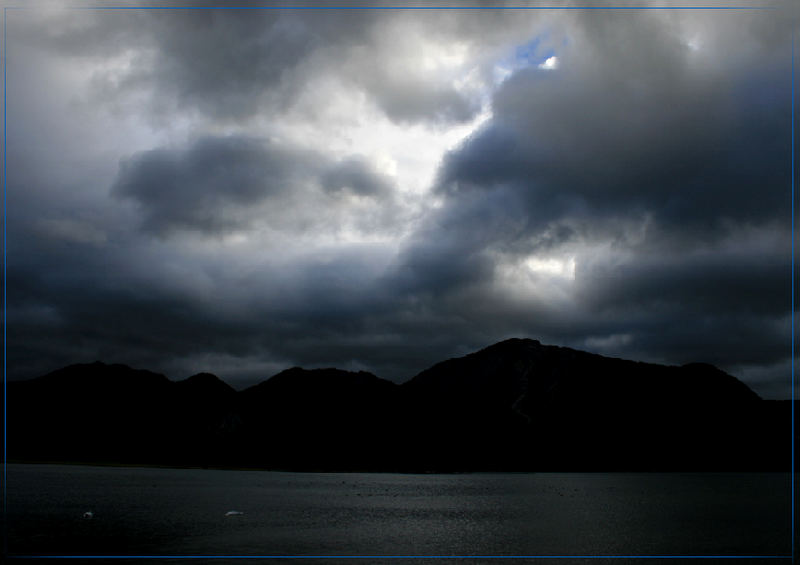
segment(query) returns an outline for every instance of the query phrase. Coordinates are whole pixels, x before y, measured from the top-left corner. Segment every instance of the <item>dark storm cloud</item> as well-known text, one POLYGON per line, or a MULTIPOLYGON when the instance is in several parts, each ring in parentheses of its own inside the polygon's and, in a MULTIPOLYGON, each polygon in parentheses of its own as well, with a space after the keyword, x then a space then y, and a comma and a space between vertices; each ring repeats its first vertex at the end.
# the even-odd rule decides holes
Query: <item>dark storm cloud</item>
POLYGON ((183 150, 169 149, 148 150, 123 160, 111 193, 123 198, 135 200, 143 215, 142 230, 162 237, 178 230, 191 230, 211 236, 261 223, 288 230, 325 232, 348 223, 362 229, 392 229, 397 219, 390 216, 395 209, 392 179, 382 175, 363 157, 353 155, 338 162, 316 152, 277 142, 238 136, 202 137, 183 150), (349 195, 367 199, 355 213, 349 195))
POLYGON ((589 34, 589 44, 580 46, 593 51, 589 60, 567 53, 558 72, 525 68, 508 80, 494 98, 494 120, 446 160, 438 188, 445 193, 492 189, 508 184, 529 201, 529 210, 545 220, 589 208, 592 214, 616 215, 649 212, 659 220, 684 227, 706 226, 722 218, 757 220, 771 217, 779 206, 785 206, 785 192, 772 187, 786 186, 787 144, 779 134, 789 122, 788 89, 782 72, 756 76, 735 74, 719 82, 693 63, 691 50, 675 38, 669 47, 653 52, 654 47, 623 51, 618 45, 650 45, 641 36, 651 36, 656 46, 670 38, 657 22, 635 21, 611 39, 610 32, 589 34), (776 103, 754 104, 756 92, 776 103))
POLYGON ((188 18, 183 14, 157 14, 153 16, 153 37, 159 52, 151 78, 160 92, 173 94, 181 105, 190 104, 208 115, 224 118, 244 119, 266 108, 284 108, 290 105, 309 79, 336 68, 341 79, 361 87, 392 120, 414 122, 430 120, 443 121, 466 121, 476 114, 480 107, 449 84, 443 84, 434 77, 420 75, 417 68, 386 64, 392 57, 396 43, 391 38, 400 33, 387 24, 393 17, 383 17, 374 11, 330 11, 326 12, 213 10, 193 12, 188 18))
POLYGON ((59 13, 58 26, 36 19, 25 23, 26 34, 36 38, 36 48, 93 62, 109 56, 125 58, 125 65, 96 70, 93 79, 95 103, 104 107, 136 95, 159 120, 177 111, 195 110, 206 118, 236 123, 267 112, 280 112, 292 106, 311 81, 332 71, 342 83, 361 89, 391 120, 407 123, 469 121, 480 109, 478 102, 435 74, 421 72, 416 63, 407 64, 407 51, 415 49, 418 41, 405 37, 412 32, 419 40, 432 37, 443 44, 459 30, 457 25, 443 36, 436 22, 455 19, 445 13, 422 17, 419 13, 366 10, 258 10, 238 9, 216 10, 142 10, 111 12, 95 11, 59 13), (398 45, 406 42, 405 52, 397 53, 398 45))
POLYGON ((118 178, 112 190, 120 196, 134 199, 140 206, 144 215, 143 229, 161 235, 175 229, 186 228, 213 233, 241 225, 248 209, 273 195, 290 190, 299 171, 305 172, 315 161, 315 156, 287 150, 260 140, 232 136, 219 138, 202 138, 183 151, 161 149, 144 152, 122 161, 118 178))
POLYGON ((320 33, 302 19, 294 17, 291 13, 271 11, 199 10, 188 13, 151 13, 150 28, 158 53, 150 78, 161 92, 174 95, 180 105, 195 106, 204 113, 219 117, 244 118, 257 112, 269 92, 277 87, 288 74, 325 41, 324 32, 320 33))
MULTIPOLYGON (((462 296, 466 289, 483 288, 482 301, 495 304, 494 313, 510 327, 559 342, 615 354, 676 363, 702 358, 722 365, 776 363, 786 358, 790 246, 788 225, 790 92, 785 25, 767 15, 744 27, 737 49, 723 33, 710 33, 699 52, 688 43, 681 23, 660 12, 625 14, 579 14, 568 46, 558 53, 559 69, 522 68, 507 79, 493 97, 493 118, 445 159, 435 186, 445 205, 428 219, 396 268, 418 286, 406 283, 404 289, 438 288, 439 295, 462 296), (491 294, 503 265, 539 256, 576 257, 575 280, 560 283, 572 298, 555 316, 535 302, 517 303, 520 314, 504 308, 502 297, 491 294), (724 44, 728 50, 709 63, 701 49, 718 50, 724 44), (771 27, 785 38, 781 43, 764 32, 771 27)), ((469 308, 460 300, 449 307, 469 308)))
POLYGON ((705 252, 671 253, 664 249, 653 249, 652 253, 633 255, 625 261, 587 259, 576 270, 576 301, 597 326, 589 333, 600 336, 626 334, 625 343, 608 342, 609 351, 619 354, 634 352, 640 356, 676 363, 683 363, 699 359, 728 367, 738 364, 774 364, 787 358, 786 337, 789 330, 790 255, 787 242, 781 241, 781 235, 788 239, 789 233, 780 233, 773 241, 738 249, 714 248, 705 252))
POLYGON ((103 246, 75 245, 55 246, 46 235, 29 234, 25 245, 26 257, 17 257, 8 281, 9 295, 8 341, 12 362, 8 368, 10 378, 31 377, 79 360, 112 360, 164 372, 177 379, 202 370, 214 370, 234 385, 243 386, 264 379, 294 363, 359 367, 357 360, 370 355, 369 340, 364 314, 385 312, 384 299, 375 288, 373 271, 379 268, 382 250, 356 247, 350 250, 320 251, 318 256, 246 267, 236 260, 218 257, 212 269, 200 259, 180 253, 166 253, 161 248, 141 249, 133 240, 103 246), (42 269, 43 264, 53 265, 53 269, 42 269))
POLYGON ((386 194, 391 190, 393 184, 391 180, 384 177, 371 166, 363 157, 351 157, 335 164, 323 173, 321 180, 322 187, 327 191, 335 192, 348 191, 361 196, 381 195, 386 194))
POLYGON ((364 369, 401 381, 434 362, 516 335, 625 357, 674 363, 710 361, 731 369, 746 367, 762 390, 784 397, 786 386, 776 383, 786 365, 788 342, 788 35, 782 12, 715 14, 649 11, 524 14, 520 12, 134 11, 66 13, 60 25, 32 18, 26 40, 14 25, 9 38, 29 44, 54 77, 61 63, 89 65, 96 106, 72 114, 48 102, 44 79, 27 97, 13 89, 41 67, 12 58, 10 91, 9 198, 9 375, 31 377, 65 364, 98 359, 166 371, 174 379, 206 369, 242 386, 294 365, 364 369), (310 149, 299 142, 316 134, 314 126, 278 142, 269 127, 305 95, 322 102, 343 83, 357 113, 361 94, 398 124, 463 122, 477 111, 474 97, 448 77, 422 72, 413 47, 423 39, 475 58, 475 76, 487 80, 499 59, 512 73, 492 94, 491 118, 442 161, 430 198, 407 196, 357 141, 326 154, 324 138, 310 149), (127 100, 118 114, 149 130, 129 142, 103 121, 116 99, 127 100), (549 49, 559 60, 557 70, 537 68, 549 49), (321 75, 331 78, 332 91, 314 91, 321 75), (539 45, 524 61, 514 54, 539 45))
POLYGON ((658 249, 644 256, 636 256, 628 262, 619 264, 587 260, 577 272, 578 293, 582 303, 593 312, 622 307, 643 309, 656 308, 664 310, 679 309, 688 313, 694 311, 710 315, 756 314, 767 316, 781 316, 787 314, 788 279, 791 274, 789 244, 787 240, 783 246, 776 242, 761 249, 741 250, 721 250, 683 255, 670 254, 658 249))
POLYGON ((8 180, 16 189, 11 201, 15 213, 9 224, 11 266, 8 279, 10 378, 32 377, 76 361, 111 360, 165 372, 174 379, 211 369, 239 387, 261 380, 290 365, 315 363, 363 368, 364 313, 385 312, 386 298, 374 283, 391 253, 378 244, 320 245, 316 238, 380 221, 379 229, 393 229, 393 182, 376 171, 364 157, 354 156, 337 161, 306 150, 245 137, 203 137, 183 149, 160 149, 143 152, 125 160, 113 185, 116 198, 97 198, 79 191, 57 192, 47 185, 59 181, 15 149, 16 163, 27 163, 8 180), (286 245, 271 243, 269 237, 241 248, 218 242, 218 229, 241 229, 264 216, 284 236, 286 245), (132 216, 117 209, 120 195, 140 202, 141 210, 132 216), (139 227, 168 237, 141 239, 139 227), (216 248, 195 248, 197 234, 216 248), (354 196, 365 202, 354 210, 348 200, 354 196), (289 205, 295 197, 304 202, 301 208, 289 205), (189 237, 172 238, 178 230, 189 237), (304 239, 292 245, 293 235, 304 239))
MULTIPOLYGON (((169 291, 154 281, 117 281, 102 287, 96 283, 105 270, 99 268, 90 279, 90 287, 72 272, 57 280, 42 280, 23 272, 9 278, 9 286, 16 294, 12 303, 15 315, 8 320, 14 327, 8 342, 13 349, 13 365, 9 372, 10 378, 35 376, 79 359, 114 359, 134 365, 152 367, 156 370, 164 370, 176 361, 200 352, 211 353, 222 350, 231 355, 245 355, 254 348, 246 333, 247 328, 228 320, 211 315, 189 296, 169 291), (28 288, 25 296, 19 295, 22 288, 28 288)), ((113 268, 111 261, 105 268, 113 268)))
MULTIPOLYGON (((789 86, 785 80, 786 65, 752 74, 752 65, 774 53, 771 49, 749 54, 752 63, 747 68, 726 68, 723 76, 708 75, 711 71, 692 59, 697 56, 664 16, 639 13, 620 18, 605 14, 579 17, 583 24, 556 72, 533 68, 521 69, 505 82, 493 99, 493 119, 459 149, 446 156, 437 187, 453 207, 474 207, 475 198, 491 200, 490 192, 512 194, 508 217, 519 217, 518 204, 523 203, 527 225, 521 228, 533 237, 560 222, 578 220, 587 227, 646 217, 660 229, 711 236, 729 232, 731 224, 771 222, 787 203, 789 149, 783 136, 789 125, 789 86)), ((509 244, 508 230, 502 230, 493 243, 509 244)))
POLYGON ((474 283, 485 281, 493 273, 494 261, 490 253, 497 242, 512 242, 527 221, 516 194, 508 191, 499 190, 485 195, 465 195, 433 215, 430 221, 415 233, 399 258, 396 271, 392 272, 387 284, 396 285, 399 291, 405 292, 441 295, 454 287, 467 286, 474 283))

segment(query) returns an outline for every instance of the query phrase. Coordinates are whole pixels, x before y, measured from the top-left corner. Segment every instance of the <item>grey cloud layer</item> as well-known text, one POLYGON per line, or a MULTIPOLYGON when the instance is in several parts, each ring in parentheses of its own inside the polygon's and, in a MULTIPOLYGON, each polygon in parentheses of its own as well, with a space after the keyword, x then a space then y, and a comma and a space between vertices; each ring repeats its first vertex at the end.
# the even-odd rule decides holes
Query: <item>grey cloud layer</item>
POLYGON ((789 272, 789 30, 785 12, 706 14, 695 12, 580 12, 541 14, 513 12, 137 12, 68 14, 59 29, 31 16, 26 43, 58 60, 103 60, 103 53, 128 63, 98 67, 90 88, 103 111, 129 96, 135 117, 155 129, 165 115, 197 124, 192 136, 123 151, 110 165, 94 147, 85 162, 104 162, 106 186, 87 190, 51 144, 35 152, 37 136, 20 123, 11 128, 11 159, 25 169, 8 175, 16 219, 9 222, 9 372, 25 377, 68 363, 104 358, 164 370, 177 377, 194 370, 212 370, 243 385, 292 364, 366 369, 402 380, 431 363, 516 334, 622 356, 676 363, 705 359, 731 369, 748 367, 761 390, 785 396, 781 370, 788 360, 789 272), (515 60, 511 75, 491 93, 491 118, 443 158, 426 204, 410 206, 395 180, 356 148, 348 155, 243 131, 248 120, 278 118, 323 75, 360 92, 396 124, 440 128, 472 118, 481 109, 475 90, 455 88, 453 79, 422 71, 424 50, 451 44, 453 52, 474 60, 474 76, 490 85, 495 62, 536 37, 539 59, 553 51, 559 62, 557 70, 538 69, 537 62, 515 60))
POLYGON ((119 177, 113 191, 121 196, 137 200, 144 212, 144 229, 159 234, 178 228, 192 228, 207 232, 215 232, 236 226, 239 222, 237 215, 272 195, 287 189, 296 168, 296 156, 279 151, 268 151, 254 140, 230 138, 224 139, 202 139, 186 151, 151 150, 123 162, 119 177))
POLYGON ((194 230, 208 235, 234 231, 262 222, 290 231, 319 228, 340 216, 352 216, 353 204, 346 201, 350 194, 371 200, 358 209, 358 218, 339 217, 340 222, 352 221, 355 226, 368 226, 374 231, 392 228, 384 214, 394 206, 391 180, 377 172, 362 157, 354 156, 338 162, 318 153, 263 140, 234 136, 201 138, 183 150, 160 149, 143 152, 123 161, 112 192, 120 197, 135 200, 144 216, 142 227, 145 231, 162 236, 177 230, 194 230), (382 226, 375 225, 377 218, 384 221, 382 226))
POLYGON ((572 312, 560 311, 568 325, 543 319, 535 304, 521 305, 531 310, 528 333, 551 335, 557 341, 580 345, 599 341, 586 336, 630 335, 624 342, 609 341, 605 349, 611 353, 678 362, 697 356, 728 366, 738 363, 773 363, 785 357, 790 270, 789 169, 790 84, 786 46, 774 35, 788 31, 784 23, 760 18, 732 44, 723 31, 708 35, 705 48, 729 51, 709 62, 696 52, 666 14, 641 13, 628 16, 582 14, 556 72, 534 68, 520 70, 503 84, 493 99, 493 120, 445 158, 436 187, 447 204, 429 220, 407 251, 402 272, 412 271, 421 287, 451 294, 498 278, 498 253, 508 260, 539 256, 576 256, 575 281, 562 283, 573 291, 572 312))
POLYGON ((43 48, 54 54, 95 61, 99 53, 125 58, 125 66, 99 70, 93 78, 98 104, 144 91, 149 112, 155 112, 161 120, 176 111, 193 110, 214 119, 236 123, 266 112, 280 112, 293 105, 308 84, 319 76, 332 74, 345 84, 358 88, 391 118, 399 122, 467 121, 480 110, 478 102, 435 74, 423 72, 417 62, 409 63, 408 54, 416 55, 422 40, 435 41, 445 49, 458 30, 437 28, 439 19, 453 19, 433 12, 428 19, 402 12, 391 14, 368 10, 321 11, 289 10, 155 10, 59 14, 59 30, 39 20, 26 21, 26 34, 37 37, 36 48, 43 48))

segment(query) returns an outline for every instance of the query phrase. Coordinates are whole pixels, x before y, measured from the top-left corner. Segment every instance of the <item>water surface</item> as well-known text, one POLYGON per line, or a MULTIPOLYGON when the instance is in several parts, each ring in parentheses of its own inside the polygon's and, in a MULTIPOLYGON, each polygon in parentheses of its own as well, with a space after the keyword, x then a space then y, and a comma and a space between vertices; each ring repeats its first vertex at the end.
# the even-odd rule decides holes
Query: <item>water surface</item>
POLYGON ((791 507, 789 474, 772 473, 633 473, 587 474, 577 473, 428 475, 307 473, 13 464, 8 466, 8 547, 11 554, 116 555, 530 555, 788 555, 791 551, 791 507), (85 511, 93 511, 93 519, 82 518, 85 511), (232 509, 242 515, 225 516, 232 509))

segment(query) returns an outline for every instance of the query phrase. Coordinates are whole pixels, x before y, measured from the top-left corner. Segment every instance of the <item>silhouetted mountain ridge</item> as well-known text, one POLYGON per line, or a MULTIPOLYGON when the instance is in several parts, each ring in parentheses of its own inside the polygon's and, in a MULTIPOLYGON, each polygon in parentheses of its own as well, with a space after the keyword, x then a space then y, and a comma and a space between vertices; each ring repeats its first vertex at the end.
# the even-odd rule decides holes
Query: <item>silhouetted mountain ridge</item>
POLYGON ((608 357, 563 347, 542 345, 539 341, 530 339, 509 339, 463 357, 444 361, 422 372, 402 386, 415 390, 425 389, 426 396, 457 397, 483 403, 487 395, 506 394, 508 402, 526 404, 566 404, 603 398, 608 402, 619 403, 626 400, 642 402, 649 398, 669 399, 676 402, 690 398, 699 402, 744 402, 760 400, 759 396, 738 379, 708 364, 694 363, 679 367, 644 363, 608 357))
POLYGON ((198 373, 184 380, 176 382, 176 393, 192 398, 197 402, 210 402, 229 401, 236 395, 236 391, 229 385, 211 373, 198 373))
POLYGON ((789 403, 766 402, 736 378, 708 364, 694 363, 680 367, 634 362, 541 343, 531 339, 509 339, 463 357, 441 361, 399 386, 367 372, 293 367, 239 393, 211 373, 199 373, 176 383, 157 373, 97 362, 66 367, 30 381, 9 383, 9 455, 19 459, 92 461, 337 470, 493 470, 706 469, 783 468, 790 437, 789 403))
POLYGON ((81 364, 71 365, 54 371, 36 379, 27 382, 45 382, 55 386, 129 386, 138 388, 147 386, 154 387, 160 386, 171 382, 165 375, 145 370, 134 369, 122 364, 106 364, 98 360, 90 364, 81 364))

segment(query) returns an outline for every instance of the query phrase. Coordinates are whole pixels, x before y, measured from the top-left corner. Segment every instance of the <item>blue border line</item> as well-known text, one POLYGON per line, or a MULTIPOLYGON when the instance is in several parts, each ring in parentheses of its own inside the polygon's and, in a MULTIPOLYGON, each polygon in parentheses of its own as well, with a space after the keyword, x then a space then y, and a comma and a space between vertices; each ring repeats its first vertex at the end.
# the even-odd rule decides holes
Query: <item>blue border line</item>
MULTIPOLYGON (((3 556, 12 559, 791 559, 795 557, 795 394, 795 277, 794 273, 795 257, 795 190, 795 97, 794 30, 791 36, 791 283, 791 420, 792 425, 791 468, 791 555, 757 555, 747 556, 725 555, 607 555, 424 555, 9 555, 7 545, 7 320, 7 95, 7 62, 6 23, 8 10, 28 10, 30 6, 5 6, 3 10, 3 264, 3 512, 4 519, 3 556)), ((78 10, 343 10, 473 10, 483 10, 582 10, 638 11, 643 10, 697 11, 706 10, 747 11, 770 10, 775 6, 254 6, 85 6, 68 8, 78 10)))

